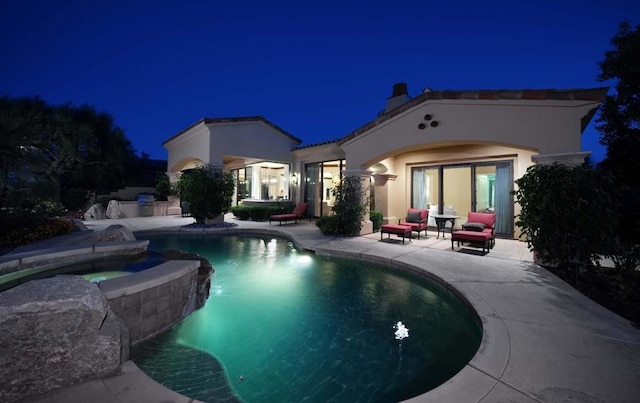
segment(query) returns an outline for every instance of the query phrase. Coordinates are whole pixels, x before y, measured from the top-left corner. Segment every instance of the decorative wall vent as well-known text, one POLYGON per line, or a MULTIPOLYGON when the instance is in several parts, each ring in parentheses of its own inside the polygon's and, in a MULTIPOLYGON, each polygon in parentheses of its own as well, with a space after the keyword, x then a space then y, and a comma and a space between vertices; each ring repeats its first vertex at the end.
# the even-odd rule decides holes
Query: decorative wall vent
POLYGON ((431 122, 427 124, 424 123, 420 123, 418 124, 418 128, 419 130, 423 130, 427 128, 427 125, 431 126, 431 127, 435 128, 439 126, 439 122, 435 120, 433 120, 434 116, 430 114, 425 114, 423 119, 427 122, 431 122))

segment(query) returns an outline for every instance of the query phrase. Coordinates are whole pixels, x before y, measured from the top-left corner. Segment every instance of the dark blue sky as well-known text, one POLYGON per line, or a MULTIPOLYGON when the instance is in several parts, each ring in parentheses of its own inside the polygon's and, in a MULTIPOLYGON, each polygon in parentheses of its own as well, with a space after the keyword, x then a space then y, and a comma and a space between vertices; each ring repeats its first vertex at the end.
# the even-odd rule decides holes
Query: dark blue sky
MULTIPOLYGON (((561 89, 594 87, 613 84, 597 82, 598 65, 623 19, 637 25, 640 14, 640 0, 472 1, 293 1, 203 1, 125 0, 61 1, 5 0, 0 3, 0 40, 3 46, 0 67, 0 94, 13 97, 39 95, 50 104, 89 104, 112 115, 138 151, 164 160, 167 155, 161 143, 201 118, 261 115, 309 144, 340 138, 377 116, 396 82, 407 82, 410 95, 418 95, 426 86, 436 90, 554 88, 561 89)), ((599 160, 604 154, 593 121, 583 136, 583 150, 594 150, 594 159, 599 160)))

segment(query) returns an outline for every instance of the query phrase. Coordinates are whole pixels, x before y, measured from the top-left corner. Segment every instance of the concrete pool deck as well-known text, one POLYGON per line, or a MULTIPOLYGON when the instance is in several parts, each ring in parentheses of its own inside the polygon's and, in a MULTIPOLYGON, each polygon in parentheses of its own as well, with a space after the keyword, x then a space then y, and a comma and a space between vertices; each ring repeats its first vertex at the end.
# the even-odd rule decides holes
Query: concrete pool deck
MULTIPOLYGON (((84 222, 89 229, 98 231, 112 224, 121 224, 136 232, 150 231, 267 233, 289 237, 299 247, 324 255, 347 256, 384 263, 412 271, 427 273, 465 297, 478 313, 483 325, 483 339, 478 353, 456 376, 437 388, 410 401, 419 402, 637 402, 640 395, 640 331, 626 320, 588 299, 551 273, 536 265, 524 242, 498 239, 494 248, 486 256, 479 256, 476 249, 451 249, 450 237, 437 239, 434 231, 429 231, 428 236, 402 244, 400 238, 381 241, 379 233, 353 238, 322 237, 315 225, 307 221, 279 226, 265 222, 239 221, 228 215, 226 221, 239 225, 226 229, 184 229, 194 219, 174 216, 103 220, 84 222)), ((90 381, 59 390, 28 402, 195 402, 152 381, 131 362, 126 362, 121 373, 112 377, 90 381)), ((61 238, 30 246, 31 250, 38 248, 64 248, 71 238, 61 238)))

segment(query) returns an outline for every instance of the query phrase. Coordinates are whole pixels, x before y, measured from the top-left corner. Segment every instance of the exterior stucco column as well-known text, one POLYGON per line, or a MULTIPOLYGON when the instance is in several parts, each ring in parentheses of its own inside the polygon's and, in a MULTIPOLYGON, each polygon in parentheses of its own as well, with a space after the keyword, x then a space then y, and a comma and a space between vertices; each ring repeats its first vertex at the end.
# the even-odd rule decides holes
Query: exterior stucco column
POLYGON ((173 184, 175 184, 178 180, 182 172, 180 171, 168 171, 166 172, 165 172, 168 177, 170 182, 173 184))
POLYGON ((580 165, 584 163, 587 156, 592 153, 588 151, 586 152, 556 153, 557 154, 540 154, 531 156, 532 161, 538 165, 550 165, 556 162, 568 166, 575 166, 580 165))
POLYGON ((383 214, 383 224, 396 223, 398 219, 394 216, 389 216, 389 190, 388 181, 395 181, 398 175, 383 173, 374 173, 372 176, 374 180, 375 209, 383 214))
POLYGON ((355 176, 360 178, 361 184, 363 191, 364 195, 364 203, 363 205, 365 213, 363 217, 361 230, 359 235, 369 234, 373 232, 373 224, 369 217, 370 208, 369 207, 370 193, 371 175, 371 171, 365 169, 361 169, 353 170, 347 169, 344 173, 345 177, 355 176))
POLYGON ((210 166, 212 170, 217 171, 224 172, 225 170, 225 165, 222 163, 218 163, 210 162, 208 165, 210 166))

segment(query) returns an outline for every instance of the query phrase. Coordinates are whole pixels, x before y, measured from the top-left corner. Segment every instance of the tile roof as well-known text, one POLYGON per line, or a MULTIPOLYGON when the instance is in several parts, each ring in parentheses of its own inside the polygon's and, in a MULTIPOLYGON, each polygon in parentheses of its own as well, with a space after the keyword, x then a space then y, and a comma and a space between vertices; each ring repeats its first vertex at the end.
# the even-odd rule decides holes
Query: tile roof
POLYGON ((413 107, 430 100, 569 100, 577 100, 601 102, 606 96, 609 87, 596 87, 598 88, 557 90, 555 89, 532 89, 510 90, 458 90, 428 91, 424 92, 407 102, 369 122, 343 137, 339 143, 341 144, 371 129, 381 123, 413 107))
POLYGON ((295 148, 295 150, 297 150, 324 145, 334 143, 341 141, 341 138, 337 139, 335 139, 327 141, 311 144, 300 146, 295 148))
POLYGON ((192 128, 197 126, 202 123, 207 124, 225 123, 246 122, 255 122, 257 121, 262 122, 268 126, 280 132, 286 136, 301 144, 302 140, 294 136, 261 116, 248 116, 246 117, 235 117, 213 118, 202 118, 189 126, 182 130, 178 133, 162 143, 163 147, 167 143, 183 134, 192 128))

